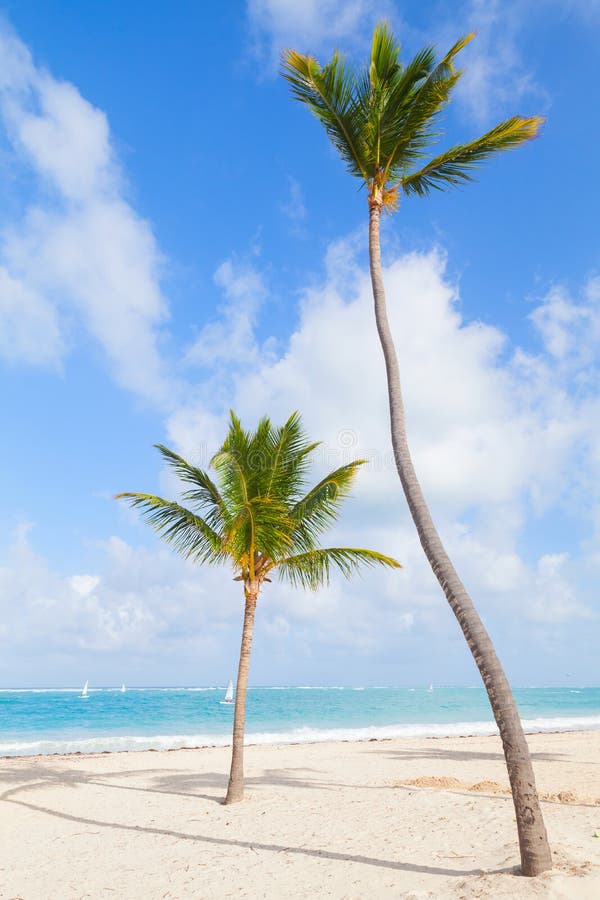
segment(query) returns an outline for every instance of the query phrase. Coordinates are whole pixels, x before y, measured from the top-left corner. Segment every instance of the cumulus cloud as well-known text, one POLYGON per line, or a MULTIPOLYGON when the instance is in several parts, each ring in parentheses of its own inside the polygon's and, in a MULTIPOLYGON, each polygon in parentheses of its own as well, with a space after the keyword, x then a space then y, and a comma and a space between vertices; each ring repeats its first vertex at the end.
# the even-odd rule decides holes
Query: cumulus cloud
MULTIPOLYGON (((94 573, 61 574, 33 547, 29 527, 18 527, 0 565, 0 668, 4 683, 14 677, 15 668, 27 678, 27 661, 35 660, 34 671, 49 684, 57 661, 62 672, 73 673, 75 682, 85 676, 103 684, 140 674, 147 682, 149 670, 168 683, 185 673, 190 684, 223 682, 234 671, 237 660, 243 603, 242 589, 226 568, 204 569, 201 574, 193 564, 183 562, 165 547, 151 548, 130 544, 115 535, 97 544, 98 567, 94 573), (121 669, 115 676, 116 660, 121 669)), ((261 649, 263 681, 269 681, 269 662, 286 644, 288 657, 309 657, 322 646, 360 654, 371 653, 377 647, 379 625, 359 582, 347 588, 338 583, 318 593, 300 593, 276 582, 266 587, 260 603, 256 642, 261 649)), ((388 636, 403 634, 412 627, 412 616, 406 611, 390 622, 388 636)), ((392 582, 377 585, 391 603, 392 582)))
MULTIPOLYGON (((23 201, 20 220, 0 232, 0 315, 6 337, 0 345, 0 354, 11 362, 56 367, 69 350, 64 316, 74 316, 102 346, 115 379, 124 387, 161 406, 168 406, 177 393, 174 380, 167 372, 159 350, 160 329, 167 317, 167 305, 160 286, 162 262, 150 225, 141 219, 124 197, 123 179, 111 142, 106 116, 84 99, 73 85, 58 80, 35 65, 28 50, 3 23, 0 27, 0 114, 14 157, 25 179, 33 175, 40 185, 35 202, 23 201)), ((29 196, 24 187, 20 197, 29 196)))
POLYGON ((578 302, 573 300, 569 293, 563 286, 557 285, 552 288, 532 313, 531 318, 543 341, 547 352, 557 362, 581 369, 589 365, 597 365, 598 353, 600 346, 600 280, 597 276, 589 279, 582 291, 582 299, 578 302))
POLYGON ((7 363, 21 363, 53 369, 59 368, 64 354, 64 344, 55 308, 42 294, 33 290, 19 279, 12 276, 0 265, 0 357, 7 363))
POLYGON ((217 268, 214 278, 216 284, 223 292, 226 301, 220 305, 220 318, 204 327, 187 353, 187 361, 203 367, 214 367, 226 363, 248 364, 256 361, 257 349, 254 334, 258 312, 267 295, 267 290, 262 275, 252 265, 238 264, 231 260, 226 260, 217 268))
MULTIPOLYGON (((456 89, 456 97, 463 105, 468 115, 480 125, 489 125, 492 118, 502 115, 526 114, 533 105, 534 112, 544 112, 548 104, 548 95, 538 80, 521 48, 522 29, 528 15, 520 0, 503 3, 493 0, 468 0, 463 10, 461 32, 476 31, 476 37, 461 55, 461 67, 465 71, 456 89)), ((450 30, 456 32, 457 24, 453 21, 445 25, 446 43, 451 46, 450 30)))
MULTIPOLYGON (((446 258, 440 250, 424 254, 409 254, 393 260, 386 269, 391 321, 403 365, 406 406, 416 462, 428 492, 457 513, 474 503, 505 502, 546 473, 531 459, 531 440, 543 441, 552 458, 549 467, 553 470, 564 450, 559 434, 552 438, 545 433, 538 411, 516 393, 517 377, 502 361, 507 339, 498 329, 477 322, 468 324, 460 318, 457 289, 445 277, 446 258)), ((286 417, 294 407, 304 411, 308 429, 323 438, 332 456, 368 452, 372 462, 363 481, 382 496, 387 495, 392 478, 383 364, 373 323, 369 277, 348 250, 337 247, 328 255, 326 280, 304 292, 300 324, 282 355, 269 359, 258 354, 254 368, 239 367, 234 385, 236 408, 255 420, 268 408, 273 416, 286 417)))
MULTIPOLYGON (((590 615, 592 592, 577 570, 583 549, 560 547, 530 560, 519 547, 534 507, 541 516, 583 488, 581 479, 558 477, 579 460, 591 483, 600 465, 600 443, 591 413, 599 401, 596 380, 582 375, 592 364, 599 296, 597 279, 590 279, 576 300, 563 288, 551 287, 530 316, 541 341, 539 354, 512 347, 506 335, 492 326, 462 319, 457 285, 448 278, 443 251, 390 256, 385 270, 391 321, 402 365, 410 437, 417 469, 450 550, 485 615, 517 616, 532 628, 551 629, 590 615)), ((349 585, 336 580, 328 591, 304 595, 276 585, 267 586, 259 626, 270 652, 285 644, 287 661, 320 658, 320 647, 366 659, 394 659, 397 644, 408 639, 413 650, 454 631, 450 619, 439 613, 442 600, 408 518, 391 457, 383 365, 374 329, 368 272, 360 262, 354 239, 333 243, 326 256, 324 278, 303 291, 297 328, 282 349, 261 345, 255 335, 259 313, 269 294, 258 266, 228 259, 218 269, 214 279, 224 294, 219 317, 203 329, 186 355, 190 364, 209 376, 196 389, 196 398, 170 411, 166 425, 168 441, 194 461, 205 465, 224 434, 227 407, 232 406, 250 423, 266 412, 280 420, 300 408, 309 433, 325 441, 316 458, 317 471, 363 455, 369 459, 342 522, 331 535, 331 543, 369 545, 398 556, 405 567, 401 573, 376 573, 349 585)), ((190 660, 201 645, 208 665, 218 666, 218 646, 235 655, 240 600, 225 572, 197 572, 164 549, 150 551, 113 537, 103 545, 99 570, 58 575, 24 540, 12 547, 2 574, 2 632, 16 649, 30 645, 31 633, 45 633, 51 653, 63 659, 89 653, 95 658, 125 654, 143 668, 150 646, 167 670, 173 654, 190 660), (26 598, 18 618, 10 612, 10 596, 26 598)), ((600 524, 597 488, 589 487, 583 514, 600 524)))
POLYGON ((267 57, 275 71, 283 48, 294 47, 302 52, 315 53, 324 49, 328 53, 335 47, 343 44, 345 50, 357 45, 363 47, 368 45, 373 24, 380 18, 386 16, 392 9, 391 3, 372 0, 309 0, 299 3, 294 0, 247 0, 247 14, 256 52, 267 57))
POLYGON ((147 679, 151 659, 169 669, 168 660, 178 655, 188 661, 196 659, 199 653, 215 652, 220 623, 229 619, 238 607, 225 581, 218 596, 210 592, 213 582, 203 583, 194 567, 181 562, 165 548, 151 549, 132 546, 116 536, 97 544, 98 568, 94 573, 77 572, 63 576, 33 547, 27 529, 19 528, 0 565, 0 641, 2 649, 3 682, 10 680, 17 660, 22 661, 19 670, 27 679, 27 667, 22 660, 35 660, 34 671, 51 683, 53 666, 59 663, 61 672, 82 672, 82 665, 89 677, 109 683, 114 674, 114 660, 118 658, 129 674, 139 669, 147 679), (211 628, 205 627, 210 618, 211 628))
MULTIPOLYGON (((390 259, 385 270, 390 319, 402 367, 409 433, 416 467, 445 539, 475 597, 489 614, 498 609, 545 626, 589 616, 594 600, 593 590, 568 555, 569 551, 582 564, 588 551, 564 538, 569 546, 533 559, 523 553, 522 540, 528 529, 543 530, 544 517, 564 517, 582 498, 581 472, 595 473, 594 455, 600 445, 592 406, 600 401, 597 379, 587 378, 587 390, 580 388, 586 362, 592 359, 596 317, 596 281, 591 279, 577 303, 562 289, 551 287, 530 317, 542 340, 537 354, 512 346, 501 330, 480 322, 467 322, 461 317, 458 287, 447 278, 445 253, 435 248, 428 253, 412 253, 390 259), (564 327, 569 335, 563 356, 569 365, 555 366, 556 330, 564 327)), ((267 360, 259 354, 253 366, 229 370, 229 403, 250 423, 266 412, 281 421, 294 409, 302 410, 308 433, 324 440, 315 460, 321 470, 363 455, 370 459, 333 540, 352 542, 359 530, 362 542, 399 556, 405 567, 392 590, 380 588, 382 575, 371 575, 369 592, 380 615, 393 609, 394 617, 410 616, 411 625, 439 628, 429 611, 439 608, 440 596, 409 522, 392 459, 388 429, 384 369, 374 327, 370 283, 351 240, 330 247, 323 280, 307 289, 302 296, 299 324, 283 351, 267 360)), ((215 406, 170 419, 168 433, 175 444, 193 452, 206 439, 208 415, 215 433, 225 426, 223 410, 215 406)), ((338 614, 333 592, 321 608, 309 605, 317 627, 338 614)), ((594 491, 591 487, 578 513, 594 523, 594 491)), ((366 588, 349 590, 359 607, 366 588)))

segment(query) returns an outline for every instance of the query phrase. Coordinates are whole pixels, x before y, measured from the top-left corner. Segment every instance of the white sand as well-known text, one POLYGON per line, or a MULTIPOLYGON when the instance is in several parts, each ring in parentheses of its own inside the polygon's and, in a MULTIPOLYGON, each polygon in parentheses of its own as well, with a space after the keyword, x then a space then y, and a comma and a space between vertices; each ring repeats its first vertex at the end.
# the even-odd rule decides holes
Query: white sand
POLYGON ((247 801, 232 807, 222 806, 229 757, 226 748, 0 760, 0 897, 26 900, 76 898, 268 898, 463 898, 486 897, 600 898, 600 839, 592 836, 600 827, 600 731, 530 736, 540 792, 566 792, 562 801, 542 803, 557 866, 551 874, 528 880, 515 874, 518 858, 512 800, 497 789, 507 784, 498 738, 430 739, 247 748, 247 801), (406 786, 406 781, 457 778, 454 788, 406 786), (494 782, 483 794, 467 788, 483 780, 494 782))

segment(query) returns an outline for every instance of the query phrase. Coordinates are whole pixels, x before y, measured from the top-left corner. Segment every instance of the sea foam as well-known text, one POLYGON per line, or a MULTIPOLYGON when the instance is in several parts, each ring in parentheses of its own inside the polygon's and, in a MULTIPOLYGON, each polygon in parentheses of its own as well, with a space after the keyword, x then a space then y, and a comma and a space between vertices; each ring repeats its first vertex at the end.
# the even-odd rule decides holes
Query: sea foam
MULTIPOLYGON (((246 735, 246 745, 276 745, 348 741, 387 740, 397 738, 433 738, 492 735, 498 733, 495 724, 490 720, 486 721, 450 723, 408 723, 386 726, 347 728, 318 728, 304 727, 281 731, 250 733, 246 735)), ((202 747, 221 747, 231 745, 230 735, 204 734, 180 734, 160 735, 117 735, 78 739, 19 741, 0 743, 0 756, 17 756, 157 750, 169 750, 202 747)), ((531 733, 600 729, 600 716, 565 717, 523 719, 524 730, 531 733)))

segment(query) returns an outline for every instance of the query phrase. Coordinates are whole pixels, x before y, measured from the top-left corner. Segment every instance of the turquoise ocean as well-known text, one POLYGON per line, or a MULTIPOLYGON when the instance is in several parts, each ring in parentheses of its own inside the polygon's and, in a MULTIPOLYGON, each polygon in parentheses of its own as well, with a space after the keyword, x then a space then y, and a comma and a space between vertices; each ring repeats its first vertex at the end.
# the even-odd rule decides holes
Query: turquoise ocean
MULTIPOLYGON (((234 706, 223 704, 224 687, 161 688, 157 687, 120 689, 90 687, 88 699, 81 699, 81 688, 0 690, 0 756, 155 749, 225 745, 230 743, 234 706)), ((435 687, 408 688, 374 687, 258 687, 249 689, 246 725, 247 743, 297 743, 333 740, 367 740, 375 738, 478 735, 495 733, 490 707, 483 688, 435 687)), ((600 729, 600 688, 530 688, 514 689, 527 732, 600 729)))

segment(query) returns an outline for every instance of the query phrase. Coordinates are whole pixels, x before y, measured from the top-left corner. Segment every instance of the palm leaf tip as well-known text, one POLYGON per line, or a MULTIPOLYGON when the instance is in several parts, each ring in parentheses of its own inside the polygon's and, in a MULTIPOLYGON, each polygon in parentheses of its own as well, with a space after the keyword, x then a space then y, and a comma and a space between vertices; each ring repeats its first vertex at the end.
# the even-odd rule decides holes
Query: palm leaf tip
POLYGON ((361 548, 324 548, 293 555, 282 560, 277 565, 277 571, 280 579, 309 590, 315 590, 325 584, 329 584, 332 570, 336 569, 344 577, 348 579, 358 572, 362 566, 373 567, 377 565, 395 569, 401 568, 401 564, 393 558, 379 552, 361 548))
POLYGON ((538 137, 546 121, 545 117, 539 116, 535 116, 531 117, 525 118, 518 117, 521 122, 521 127, 524 135, 523 140, 529 140, 538 137))
POLYGON ((476 37, 476 32, 477 31, 473 30, 459 39, 453 46, 448 53, 445 58, 446 60, 450 60, 457 54, 466 46, 476 37))
POLYGON ((403 568, 402 564, 394 558, 385 554, 380 553, 376 551, 366 550, 356 551, 364 554, 360 560, 368 565, 381 565, 387 568, 398 569, 403 568))
POLYGON ((544 120, 541 116, 527 117, 515 116, 499 124, 485 134, 467 144, 456 145, 433 159, 421 169, 402 178, 400 184, 406 194, 427 195, 431 189, 443 189, 448 186, 473 181, 472 171, 496 153, 516 149, 524 143, 536 137, 544 120))

